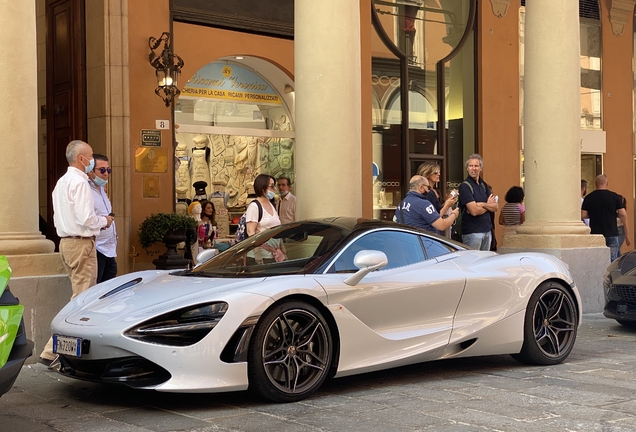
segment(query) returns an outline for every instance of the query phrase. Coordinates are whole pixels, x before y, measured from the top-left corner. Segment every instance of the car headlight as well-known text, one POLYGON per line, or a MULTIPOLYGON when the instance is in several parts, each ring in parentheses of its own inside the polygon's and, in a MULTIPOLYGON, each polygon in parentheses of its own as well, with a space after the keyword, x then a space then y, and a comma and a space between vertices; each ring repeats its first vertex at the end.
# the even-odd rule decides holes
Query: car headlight
POLYGON ((224 302, 215 302, 213 303, 194 306, 170 312, 142 323, 126 331, 125 336, 151 343, 174 346, 187 346, 195 344, 205 337, 218 323, 228 310, 228 304, 224 302))
POLYGON ((609 271, 606 271, 606 272, 603 278, 603 287, 605 296, 607 297, 608 293, 611 288, 611 284, 612 284, 611 280, 611 276, 609 271))

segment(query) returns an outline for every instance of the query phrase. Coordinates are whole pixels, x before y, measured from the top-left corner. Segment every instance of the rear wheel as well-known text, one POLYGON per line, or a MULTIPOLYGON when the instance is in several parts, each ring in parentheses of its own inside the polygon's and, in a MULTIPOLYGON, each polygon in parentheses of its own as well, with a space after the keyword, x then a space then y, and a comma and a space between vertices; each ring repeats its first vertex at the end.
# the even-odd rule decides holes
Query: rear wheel
POLYGON ((294 301, 281 304, 266 313, 260 320, 250 344, 248 365, 250 388, 265 398, 278 402, 292 402, 304 399, 317 390, 327 378, 332 361, 333 343, 329 327, 319 311, 307 303, 294 301))
POLYGON ((560 363, 568 357, 574 345, 577 333, 578 317, 575 303, 569 291, 557 282, 545 282, 538 287, 532 295, 527 307, 524 324, 524 341, 521 352, 512 356, 521 362, 540 365, 550 365, 560 363))

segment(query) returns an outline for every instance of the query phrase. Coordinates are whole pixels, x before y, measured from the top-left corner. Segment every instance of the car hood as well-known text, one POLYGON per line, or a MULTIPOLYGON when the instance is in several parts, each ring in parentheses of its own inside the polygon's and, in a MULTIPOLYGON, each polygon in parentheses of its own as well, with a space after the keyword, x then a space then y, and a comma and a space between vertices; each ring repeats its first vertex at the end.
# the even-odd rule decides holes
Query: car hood
POLYGON ((64 319, 67 323, 88 326, 99 326, 114 320, 125 322, 135 322, 142 317, 159 314, 183 306, 200 304, 224 298, 229 293, 250 291, 250 287, 263 282, 266 278, 254 278, 246 279, 230 278, 188 277, 173 275, 168 272, 147 271, 121 276, 106 283, 100 284, 84 292, 71 301, 60 313, 65 315, 64 319))

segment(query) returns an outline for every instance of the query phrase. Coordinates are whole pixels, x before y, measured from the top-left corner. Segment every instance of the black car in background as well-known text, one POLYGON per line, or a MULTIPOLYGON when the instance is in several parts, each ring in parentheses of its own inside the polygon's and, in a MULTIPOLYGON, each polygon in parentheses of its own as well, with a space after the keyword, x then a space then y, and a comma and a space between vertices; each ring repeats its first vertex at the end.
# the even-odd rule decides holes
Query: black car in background
POLYGON ((605 317, 612 319, 625 326, 636 327, 636 251, 631 251, 621 256, 609 265, 604 278, 603 286, 605 299, 605 304, 603 313, 605 317))

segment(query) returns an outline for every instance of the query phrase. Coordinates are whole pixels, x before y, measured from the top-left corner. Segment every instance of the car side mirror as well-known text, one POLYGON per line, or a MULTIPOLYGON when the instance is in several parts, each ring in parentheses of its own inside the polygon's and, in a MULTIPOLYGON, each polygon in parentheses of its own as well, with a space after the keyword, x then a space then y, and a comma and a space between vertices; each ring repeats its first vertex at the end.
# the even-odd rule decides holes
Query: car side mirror
POLYGON ((359 270, 344 281, 347 285, 354 286, 358 284, 362 278, 372 271, 376 270, 385 266, 388 264, 388 259, 385 253, 377 250, 362 250, 357 253, 354 258, 354 264, 359 270))
POLYGON ((205 249, 197 255, 196 260, 198 264, 196 265, 198 266, 208 261, 218 254, 219 253, 218 249, 217 249, 211 248, 213 249, 205 249))

